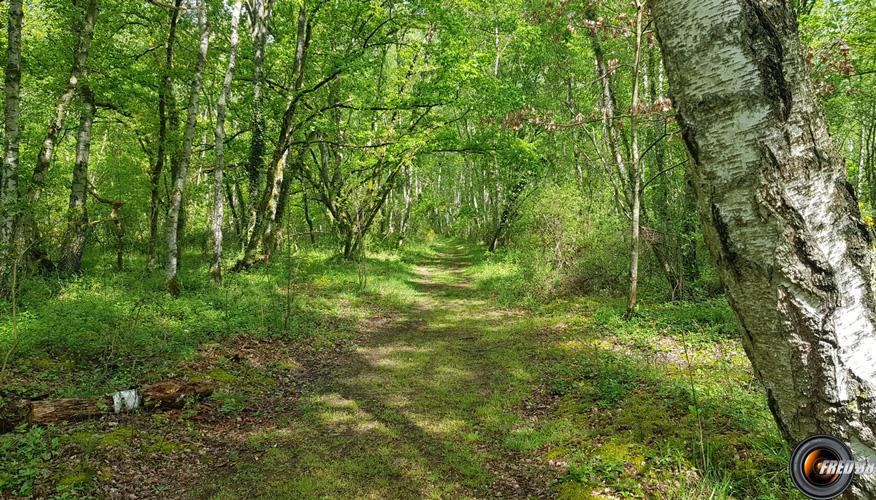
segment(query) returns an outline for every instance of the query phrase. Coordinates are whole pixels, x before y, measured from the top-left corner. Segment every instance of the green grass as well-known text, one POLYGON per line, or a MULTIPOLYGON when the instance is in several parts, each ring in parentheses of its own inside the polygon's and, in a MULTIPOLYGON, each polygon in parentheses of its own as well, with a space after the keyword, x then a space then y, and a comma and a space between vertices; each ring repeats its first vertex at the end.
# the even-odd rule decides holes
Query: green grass
POLYGON ((561 497, 586 498, 603 490, 619 496, 685 498, 800 498, 786 474, 789 451, 776 429, 759 384, 754 379, 739 342, 732 313, 723 299, 642 305, 633 321, 624 321, 625 300, 609 296, 583 297, 535 305, 523 294, 506 292, 520 288, 521 277, 515 265, 484 259, 471 269, 477 288, 503 302, 528 307, 547 324, 543 327, 554 332, 540 348, 547 354, 545 383, 557 408, 552 417, 517 430, 505 444, 518 449, 535 450, 566 467, 566 474, 557 489, 561 497))
POLYGON ((174 299, 164 292, 162 272, 145 273, 143 262, 129 262, 127 271, 117 273, 107 269, 72 279, 50 277, 34 278, 23 283, 17 342, 12 338, 9 304, 0 302, 0 354, 15 346, 11 359, 12 373, 2 382, 6 393, 24 396, 87 396, 105 393, 143 380, 184 360, 196 357, 198 346, 244 334, 260 338, 271 337, 294 341, 301 338, 342 336, 355 330, 356 321, 365 314, 374 314, 373 290, 386 289, 380 300, 389 308, 403 303, 411 291, 404 286, 409 267, 391 254, 374 254, 364 263, 369 277, 366 290, 359 290, 357 269, 331 258, 327 251, 309 250, 294 256, 288 264, 282 256, 274 266, 240 274, 227 273, 222 288, 209 286, 201 256, 192 254, 184 263, 182 282, 186 288, 180 298, 174 299))
MULTIPOLYGON (((516 263, 460 243, 408 246, 401 254, 371 253, 362 266, 368 279, 363 284, 356 264, 342 262, 319 250, 302 251, 292 261, 292 289, 285 260, 245 274, 229 275, 223 288, 193 285, 206 279, 199 267, 190 264, 182 282, 191 286, 176 300, 159 291, 160 277, 137 272, 110 273, 69 281, 41 279, 25 287, 21 340, 3 384, 5 398, 97 394, 168 376, 211 380, 218 387, 211 399, 174 412, 135 416, 113 429, 108 422, 89 422, 47 430, 23 428, 0 439, 8 458, 0 462, 0 493, 101 494, 99 484, 135 473, 152 481, 145 489, 155 495, 181 484, 196 497, 466 498, 508 491, 512 482, 565 498, 633 497, 698 498, 793 498, 795 494, 785 473, 788 454, 736 337, 732 315, 724 301, 643 305, 633 322, 622 320, 623 300, 608 295, 539 302, 526 292, 527 280, 516 263), (185 458, 198 449, 204 466, 194 478, 161 480, 162 470, 185 458), (128 469, 106 470, 106 461, 121 460, 128 469)), ((9 345, 8 322, 0 323, 0 350, 9 345)))
POLYGON ((41 428, 21 425, 12 433, 0 436, 0 493, 6 493, 19 496, 33 496, 35 485, 47 478, 47 474, 44 467, 47 462, 58 456, 59 442, 58 437, 53 437, 51 432, 41 428))

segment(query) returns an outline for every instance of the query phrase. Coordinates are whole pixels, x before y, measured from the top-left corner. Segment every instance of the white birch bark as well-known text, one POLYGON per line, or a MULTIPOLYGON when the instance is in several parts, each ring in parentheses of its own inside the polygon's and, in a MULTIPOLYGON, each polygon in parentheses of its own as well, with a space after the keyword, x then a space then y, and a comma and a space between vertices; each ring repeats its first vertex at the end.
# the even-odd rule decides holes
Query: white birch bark
POLYGON ((495 54, 493 66, 493 76, 498 77, 499 72, 500 58, 501 54, 500 43, 500 35, 498 26, 494 27, 495 47, 495 54))
POLYGON ((224 215, 224 156, 225 116, 227 103, 230 93, 239 45, 238 27, 242 5, 242 0, 237 0, 233 6, 230 33, 230 44, 229 57, 222 88, 217 104, 217 112, 215 129, 214 133, 216 161, 214 172, 213 210, 212 219, 212 230, 213 260, 210 271, 214 283, 221 283, 222 278, 221 271, 223 237, 222 230, 224 215))
POLYGON ((38 155, 31 181, 30 199, 32 203, 40 198, 46 175, 52 160, 58 136, 68 109, 79 85, 86 72, 86 65, 98 11, 98 0, 89 0, 86 6, 85 15, 81 27, 78 43, 68 81, 63 93, 59 98, 38 155))
MULTIPOLYGON (((849 442, 857 458, 876 461, 876 304, 872 282, 873 236, 860 218, 852 187, 847 181, 843 161, 831 140, 804 63, 791 4, 776 0, 660 0, 652 2, 652 12, 665 62, 671 95, 691 160, 691 172, 707 242, 715 259, 730 303, 741 325, 743 343, 757 375, 765 386, 770 407, 785 438, 793 443, 813 434, 832 434, 849 442)), ((858 478, 852 495, 862 499, 876 497, 876 484, 858 478)))
POLYGON ((87 71, 87 60, 98 12, 98 0, 88 0, 82 22, 79 26, 79 36, 68 81, 56 104, 37 157, 30 181, 28 193, 28 210, 24 211, 19 222, 19 233, 23 242, 27 247, 27 259, 28 265, 38 264, 41 268, 50 269, 54 267, 40 241, 39 228, 33 212, 42 195, 46 176, 50 167, 60 132, 71 102, 79 86, 87 71))
POLYGON ((82 255, 85 245, 89 221, 86 202, 88 193, 88 170, 92 133, 92 125, 95 111, 94 94, 88 86, 82 86, 81 91, 82 108, 79 128, 77 134, 76 155, 71 184, 71 189, 68 209, 67 226, 65 230, 64 247, 62 251, 61 267, 63 271, 72 273, 79 272, 82 255))
POLYGON ((192 149, 193 140, 198 113, 199 97, 209 44, 210 29, 206 13, 205 0, 196 0, 196 4, 200 35, 198 56, 192 80, 181 154, 179 161, 179 166, 176 177, 173 181, 173 187, 167 221, 167 248, 168 252, 166 270, 166 285, 169 291, 175 295, 180 292, 177 274, 178 270, 179 256, 178 226, 182 207, 182 201, 192 149))
POLYGON ((22 0, 10 0, 8 9, 7 40, 7 56, 4 83, 5 104, 4 117, 4 154, 0 171, 0 263, 0 289, 6 292, 6 278, 12 273, 5 265, 14 261, 14 251, 16 218, 19 198, 18 176, 20 135, 21 130, 20 125, 21 35, 23 13, 22 8, 22 0))
MULTIPOLYGON (((276 226, 280 221, 275 220, 283 186, 290 137, 294 126, 293 122, 299 101, 297 97, 290 97, 284 112, 276 146, 272 158, 262 198, 255 207, 252 229, 245 247, 244 255, 235 265, 236 270, 247 268, 262 257, 265 261, 273 249, 276 226), (265 247, 263 255, 259 256, 258 252, 261 247, 265 247)), ((293 74, 295 78, 293 90, 298 91, 303 87, 305 59, 310 40, 311 29, 304 3, 299 7, 298 16, 295 57, 293 64, 293 74)))

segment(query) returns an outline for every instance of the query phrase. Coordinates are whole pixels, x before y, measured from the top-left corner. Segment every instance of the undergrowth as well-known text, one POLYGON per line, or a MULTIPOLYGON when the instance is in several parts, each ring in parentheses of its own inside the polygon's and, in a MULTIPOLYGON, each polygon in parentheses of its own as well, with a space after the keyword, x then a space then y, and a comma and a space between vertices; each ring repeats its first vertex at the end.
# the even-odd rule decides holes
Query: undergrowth
MULTIPOLYGON (((264 491, 333 496, 377 491, 411 493, 415 488, 393 489, 391 478, 410 473, 439 496, 451 496, 463 491, 487 492, 494 478, 485 464, 509 453, 522 454, 560 472, 552 491, 561 498, 795 498, 786 470, 789 451, 775 427, 760 388, 740 347, 732 313, 723 298, 689 302, 643 302, 633 320, 623 320, 624 298, 605 290, 591 295, 566 294, 547 300, 534 290, 529 272, 513 252, 488 254, 476 247, 439 244, 407 245, 402 252, 372 252, 359 265, 334 258, 330 252, 311 248, 242 274, 228 274, 222 287, 207 286, 200 255, 189 255, 183 273, 184 294, 175 299, 160 291, 161 275, 143 272, 138 261, 119 274, 108 269, 89 277, 29 279, 23 286, 18 346, 0 383, 0 404, 18 398, 98 395, 170 376, 212 379, 218 387, 210 401, 189 405, 175 417, 153 414, 149 432, 87 424, 56 428, 23 427, 0 437, 0 495, 94 495, 96 482, 112 476, 98 464, 136 434, 134 452, 149 457, 178 454, 192 446, 162 432, 171 425, 194 426, 198 414, 212 407, 219 418, 257 417, 274 393, 303 373, 299 362, 278 348, 306 344, 330 353, 355 341, 362 319, 410 315, 420 322, 418 337, 403 329, 380 355, 382 360, 371 375, 383 377, 350 381, 365 387, 370 399, 342 398, 336 393, 304 395, 295 405, 304 422, 258 433, 271 439, 248 441, 249 453, 267 453, 261 463, 240 459, 228 491, 267 481, 264 491), (392 396, 420 386, 405 413, 397 411, 392 396), (262 344, 270 355, 254 362, 237 354, 262 344), (417 267, 433 266, 433 284, 425 287, 417 267), (322 430, 341 424, 354 426, 354 431, 326 436, 322 430), (419 449, 431 435, 440 436, 438 452, 419 449), (532 399, 546 410, 532 418, 523 410, 532 399), (400 449, 411 470, 399 468, 391 449, 400 449), (339 450, 355 451, 337 464, 326 458, 339 450), (286 479, 294 458, 302 478, 290 482, 286 479), (61 453, 78 453, 78 462, 64 463, 61 453), (431 300, 428 315, 412 307, 431 300), (499 324, 488 314, 508 311, 499 324), (461 337, 453 343, 441 336, 455 333, 461 337), (417 427, 420 437, 412 441, 407 434, 417 427)), ((9 320, 0 319, 0 352, 10 346, 9 320)))

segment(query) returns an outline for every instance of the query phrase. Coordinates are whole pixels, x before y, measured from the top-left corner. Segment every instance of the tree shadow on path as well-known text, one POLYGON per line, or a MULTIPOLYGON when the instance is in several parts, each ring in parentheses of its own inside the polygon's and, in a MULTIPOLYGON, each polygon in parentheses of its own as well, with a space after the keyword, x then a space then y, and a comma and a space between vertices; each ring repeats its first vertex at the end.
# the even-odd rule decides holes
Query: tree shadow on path
POLYGON ((303 396, 294 415, 275 429, 251 436, 247 444, 264 452, 260 463, 239 464, 236 472, 211 492, 223 496, 371 497, 392 498, 505 496, 520 498, 545 496, 550 491, 550 471, 540 470, 535 459, 514 454, 503 445, 518 419, 515 406, 539 376, 527 367, 530 346, 514 335, 514 325, 523 315, 518 311, 497 308, 467 283, 460 274, 469 263, 464 254, 452 251, 418 259, 411 283, 417 292, 412 308, 362 322, 362 339, 331 376, 315 384, 311 393, 303 396))

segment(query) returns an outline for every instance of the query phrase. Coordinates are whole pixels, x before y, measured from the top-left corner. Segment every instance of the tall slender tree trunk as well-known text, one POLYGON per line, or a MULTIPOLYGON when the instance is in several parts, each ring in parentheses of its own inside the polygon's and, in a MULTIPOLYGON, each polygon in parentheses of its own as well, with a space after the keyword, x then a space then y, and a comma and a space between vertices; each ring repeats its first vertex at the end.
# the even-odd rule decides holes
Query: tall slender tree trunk
POLYGON ((865 144, 866 140, 865 131, 865 117, 861 116, 860 133, 859 152, 858 167, 856 183, 857 194, 859 198, 863 198, 864 194, 863 189, 865 164, 866 166, 865 157, 865 144))
MULTIPOLYGON (((620 133, 616 119, 617 102, 611 85, 613 69, 605 59, 605 55, 596 28, 592 28, 590 33, 591 47, 594 52, 596 68, 601 85, 601 95, 603 135, 608 146, 611 159, 605 159, 607 171, 615 170, 621 185, 617 197, 623 196, 621 210, 630 218, 630 252, 628 297, 626 317, 630 318, 635 312, 638 294, 638 273, 640 250, 640 243, 642 180, 642 163, 638 146, 639 138, 637 113, 639 102, 640 71, 642 44, 644 5, 637 2, 635 54, 632 80, 632 98, 630 114, 631 148, 628 168, 625 162, 620 133)), ((594 20, 596 15, 592 8, 586 13, 589 19, 594 20)))
POLYGON ((874 164, 876 153, 876 124, 876 120, 871 120, 868 126, 868 133, 866 143, 866 164, 865 169, 866 173, 865 178, 869 189, 865 189, 871 206, 876 205, 876 164, 874 164))
MULTIPOLYGON (((403 199, 403 204, 402 211, 400 215, 399 230, 399 235, 398 246, 400 246, 404 243, 408 231, 408 227, 410 219, 412 206, 412 183, 410 167, 406 166, 404 170, 403 199)), ((477 205, 475 202, 475 210, 477 210, 477 205)))
POLYGON ((214 183, 212 225, 213 260, 210 269, 210 273, 214 283, 221 283, 222 248, 223 240, 222 228, 224 216, 224 195, 223 191, 224 183, 224 156, 225 116, 227 103, 230 93, 238 49, 238 28, 242 4, 242 0, 236 0, 232 12, 230 40, 230 52, 222 89, 218 100, 215 133, 215 147, 216 163, 214 171, 214 183))
MULTIPOLYGON (((185 129, 180 130, 180 110, 177 104, 177 97, 172 80, 165 96, 167 115, 166 140, 167 160, 170 172, 169 178, 171 183, 167 203, 167 218, 165 222, 169 221, 174 185, 179 176, 184 146, 185 129)), ((183 241, 186 212, 185 190, 183 189, 176 219, 176 240, 179 244, 183 241)), ((179 4, 180 16, 184 13, 185 0, 177 0, 179 4)), ((177 258, 177 273, 182 264, 177 258)), ((193 0, 190 4, 195 5, 200 0, 193 0)))
POLYGON ((82 109, 77 137, 76 156, 72 179, 66 230, 60 265, 62 271, 69 273, 79 272, 87 235, 89 222, 87 209, 88 181, 88 169, 92 132, 92 124, 95 111, 94 95, 89 86, 83 85, 80 92, 82 103, 82 109))
MULTIPOLYGON (((814 434, 833 434, 849 443, 856 458, 876 461, 876 295, 873 288, 873 236, 861 219, 852 187, 847 180, 843 161, 832 142, 806 68, 791 3, 768 0, 658 0, 651 5, 681 132, 691 158, 691 170, 705 237, 742 330, 742 341, 756 374, 765 387, 770 408, 784 437, 792 444, 814 434)), ((858 475, 851 496, 858 498, 876 498, 876 483, 858 475)))
POLYGON ((245 209, 242 205, 240 213, 248 213, 246 235, 242 240, 245 247, 257 217, 258 203, 260 199, 260 181, 264 168, 265 142, 265 122, 263 112, 263 67, 264 55, 267 39, 267 25, 271 12, 272 0, 253 0, 251 22, 254 53, 253 58, 252 118, 249 157, 246 167, 248 175, 248 200, 249 206, 245 209))
POLYGON ((84 17, 80 26, 79 36, 67 85, 57 102, 41 146, 31 178, 28 197, 29 209, 25 214, 22 222, 23 238, 29 246, 30 261, 36 261, 42 264, 48 264, 47 258, 39 243, 39 232, 33 212, 42 195, 46 176, 54 154, 57 140, 69 107, 80 83, 87 71, 87 60, 98 12, 98 0, 88 0, 85 10, 84 17))
POLYGON ((7 39, 7 54, 4 81, 5 106, 4 115, 4 154, 0 171, 0 296, 10 295, 12 283, 12 268, 16 259, 16 230, 19 206, 18 165, 19 167, 20 123, 21 36, 23 12, 22 7, 22 0, 10 0, 8 8, 7 39))
POLYGON ((236 199, 236 194, 232 185, 237 181, 231 182, 227 176, 223 176, 225 199, 225 203, 227 203, 231 216, 232 225, 237 236, 240 237, 240 218, 237 212, 237 206, 238 202, 236 199))
POLYGON ((626 315, 628 319, 635 314, 637 302, 639 252, 640 254, 640 220, 642 191, 641 186, 641 161, 638 142, 639 138, 638 122, 639 92, 640 81, 639 76, 642 47, 642 39, 644 4, 636 1, 636 40, 632 81, 632 94, 630 116, 631 146, 630 185, 631 240, 628 301, 626 315))
POLYGON ((495 50, 495 54, 493 66, 493 76, 497 78, 499 73, 501 51, 500 46, 500 36, 499 27, 495 26, 494 30, 495 50))
POLYGON ((306 148, 302 146, 299 151, 295 153, 295 160, 290 163, 287 152, 287 158, 284 164, 284 170, 278 193, 278 197, 276 205, 273 209, 273 214, 265 231, 265 235, 263 239, 263 247, 266 258, 270 256, 276 248, 278 241, 278 236, 289 201, 289 192, 292 182, 292 171, 296 170, 300 171, 303 168, 304 156, 306 148))
POLYGON ((56 105, 39 152, 31 179, 30 198, 32 203, 41 197, 46 175, 54 154, 56 143, 70 104, 82 79, 86 72, 88 53, 91 43, 98 10, 98 0, 88 0, 83 20, 80 29, 79 38, 68 82, 56 105))
POLYGON ((238 218, 237 223, 237 236, 239 241, 245 244, 246 240, 248 225, 248 217, 247 208, 241 184, 240 177, 236 175, 236 178, 232 184, 233 190, 229 189, 231 191, 230 195, 232 200, 236 200, 238 218))
MULTIPOLYGON (((284 183, 290 136, 293 130, 293 121, 297 108, 298 101, 297 96, 290 99, 283 116, 276 146, 273 153, 264 191, 255 211, 252 229, 245 247, 244 255, 235 265, 235 269, 246 269, 259 259, 259 249, 265 250, 263 257, 271 253, 273 242, 273 233, 278 221, 275 221, 284 183)), ((305 59, 310 39, 311 27, 304 4, 299 6, 295 58, 293 64, 294 83, 293 90, 300 90, 303 84, 305 59)))
POLYGON ((199 97, 208 50, 210 29, 206 11, 205 0, 197 0, 197 13, 200 32, 199 49, 190 92, 186 123, 177 171, 175 176, 167 223, 167 248, 166 285, 171 294, 176 295, 181 291, 178 279, 179 247, 179 222, 182 209, 182 201, 192 149, 192 145, 198 113, 199 97))
MULTIPOLYGON (((631 207, 632 199, 629 187, 629 175, 624 160, 618 132, 615 121, 615 117, 617 104, 612 87, 612 74, 614 70, 610 68, 605 58, 604 52, 596 28, 592 28, 590 32, 591 44, 596 64, 597 76, 600 80, 601 90, 600 96, 603 128, 603 134, 609 147, 610 154, 619 178, 624 185, 622 192, 627 208, 631 207)), ((592 10, 587 13, 588 19, 593 20, 596 16, 592 10)))
POLYGON ((165 49, 165 58, 161 83, 158 90, 158 139, 156 159, 155 165, 150 173, 150 234, 148 248, 148 269, 155 269, 158 265, 158 254, 160 199, 160 190, 161 178, 167 159, 168 133, 168 115, 167 111, 168 105, 175 106, 172 74, 175 36, 181 0, 174 0, 174 8, 169 11, 169 26, 165 49))

